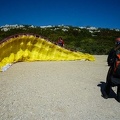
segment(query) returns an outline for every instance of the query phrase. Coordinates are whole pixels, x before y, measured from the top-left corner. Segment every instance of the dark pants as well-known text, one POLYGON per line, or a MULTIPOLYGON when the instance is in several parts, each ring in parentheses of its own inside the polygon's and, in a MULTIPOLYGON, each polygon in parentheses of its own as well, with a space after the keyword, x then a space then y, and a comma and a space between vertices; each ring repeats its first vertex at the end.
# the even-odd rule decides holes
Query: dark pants
POLYGON ((110 90, 112 85, 111 78, 111 74, 112 76, 113 71, 112 67, 110 67, 107 74, 106 83, 105 91, 108 96, 110 94, 110 90))
POLYGON ((120 85, 115 85, 113 82, 112 84, 111 77, 113 74, 113 67, 110 67, 108 71, 108 72, 106 80, 106 84, 105 91, 108 96, 110 93, 111 86, 112 87, 117 86, 117 95, 119 102, 120 100, 120 85))
POLYGON ((119 103, 120 101, 120 85, 118 85, 117 90, 117 97, 119 103))

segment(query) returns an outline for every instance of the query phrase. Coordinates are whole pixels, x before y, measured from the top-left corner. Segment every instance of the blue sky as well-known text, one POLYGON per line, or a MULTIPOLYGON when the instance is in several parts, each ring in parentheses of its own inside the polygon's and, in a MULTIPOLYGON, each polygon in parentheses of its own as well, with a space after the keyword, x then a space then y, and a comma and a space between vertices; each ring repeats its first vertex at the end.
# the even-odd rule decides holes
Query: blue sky
POLYGON ((56 25, 62 25, 81 26, 85 27, 86 26, 90 26, 104 28, 116 28, 120 29, 120 0, 0 0, 0 26, 7 24, 16 24, 33 25, 37 26, 56 25))

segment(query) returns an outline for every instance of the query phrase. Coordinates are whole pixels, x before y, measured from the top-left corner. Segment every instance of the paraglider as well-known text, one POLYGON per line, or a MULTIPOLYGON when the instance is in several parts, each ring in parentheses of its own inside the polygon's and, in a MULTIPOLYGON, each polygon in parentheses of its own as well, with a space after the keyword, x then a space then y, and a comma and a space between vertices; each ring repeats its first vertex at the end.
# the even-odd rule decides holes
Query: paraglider
POLYGON ((83 53, 81 52, 76 52, 68 50, 53 43, 49 41, 38 35, 32 34, 16 34, 18 35, 11 36, 5 39, 0 42, 0 52, 1 50, 0 57, 0 71, 4 71, 8 68, 14 63, 21 61, 50 61, 73 60, 85 60, 94 61, 95 59, 92 55, 83 53))

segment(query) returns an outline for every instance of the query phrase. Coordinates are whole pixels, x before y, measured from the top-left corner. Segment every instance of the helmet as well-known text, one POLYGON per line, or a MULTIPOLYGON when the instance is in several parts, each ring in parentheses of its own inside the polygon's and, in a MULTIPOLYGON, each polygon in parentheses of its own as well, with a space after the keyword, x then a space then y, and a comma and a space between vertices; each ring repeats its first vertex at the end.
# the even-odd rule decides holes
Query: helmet
POLYGON ((118 45, 120 44, 120 37, 117 37, 115 40, 115 44, 118 45))

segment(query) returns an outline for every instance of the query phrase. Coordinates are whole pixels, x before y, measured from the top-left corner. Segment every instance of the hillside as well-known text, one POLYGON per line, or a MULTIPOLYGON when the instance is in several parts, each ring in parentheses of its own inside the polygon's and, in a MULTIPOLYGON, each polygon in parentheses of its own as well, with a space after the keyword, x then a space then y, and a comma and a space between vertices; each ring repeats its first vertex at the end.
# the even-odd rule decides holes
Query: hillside
POLYGON ((52 42, 56 42, 60 35, 64 40, 65 44, 65 48, 77 51, 81 51, 81 52, 93 54, 102 55, 108 54, 109 50, 114 46, 114 38, 120 36, 120 30, 118 29, 97 28, 88 26, 87 27, 83 27, 65 26, 61 25, 55 26, 42 26, 24 25, 6 25, 0 27, 0 41, 9 36, 20 33, 33 33, 42 36, 46 38, 52 42))

